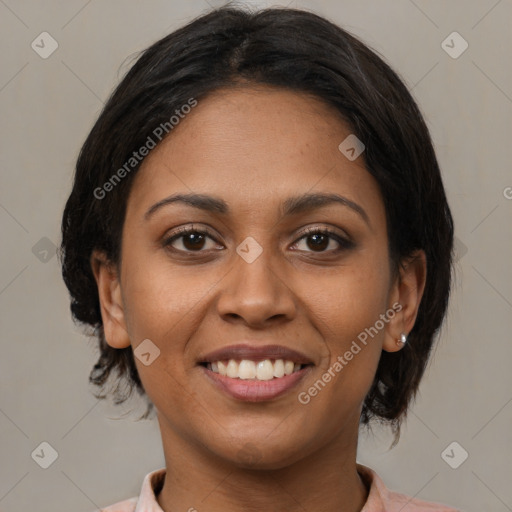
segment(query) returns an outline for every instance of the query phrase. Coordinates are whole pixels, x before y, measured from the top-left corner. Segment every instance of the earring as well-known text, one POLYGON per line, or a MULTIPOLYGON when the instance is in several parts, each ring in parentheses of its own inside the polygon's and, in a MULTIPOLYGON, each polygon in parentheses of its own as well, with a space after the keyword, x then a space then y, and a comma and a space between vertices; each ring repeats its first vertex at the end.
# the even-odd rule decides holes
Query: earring
POLYGON ((405 333, 401 333, 400 339, 397 340, 396 343, 399 346, 403 346, 407 341, 407 337, 405 333))

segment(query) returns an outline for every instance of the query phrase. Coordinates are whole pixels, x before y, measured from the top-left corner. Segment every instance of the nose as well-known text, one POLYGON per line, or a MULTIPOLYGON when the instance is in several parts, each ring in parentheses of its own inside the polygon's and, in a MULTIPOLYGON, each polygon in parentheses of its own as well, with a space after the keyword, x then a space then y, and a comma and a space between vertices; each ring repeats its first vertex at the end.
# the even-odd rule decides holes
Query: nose
POLYGON ((287 282, 285 272, 265 249, 256 260, 250 263, 237 255, 232 269, 221 283, 220 293, 217 303, 218 313, 226 321, 241 321, 254 328, 263 328, 272 324, 286 322, 292 320, 296 314, 297 304, 291 287, 291 283, 287 282))

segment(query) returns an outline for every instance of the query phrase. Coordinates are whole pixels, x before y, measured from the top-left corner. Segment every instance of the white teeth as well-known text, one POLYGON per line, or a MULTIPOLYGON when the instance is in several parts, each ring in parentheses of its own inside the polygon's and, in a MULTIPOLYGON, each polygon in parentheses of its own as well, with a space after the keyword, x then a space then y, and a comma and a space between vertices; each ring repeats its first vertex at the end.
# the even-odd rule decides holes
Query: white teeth
POLYGON ((226 370, 226 374, 228 377, 235 378, 239 377, 239 372, 238 374, 239 367, 238 363, 234 360, 230 359, 228 363, 226 370))
MULTIPOLYGON (((227 373, 226 366, 222 361, 218 361, 216 364, 217 364, 218 368, 218 373, 221 375, 225 376, 227 373)), ((212 371, 216 372, 215 371, 213 367, 213 366, 215 363, 211 363, 212 367, 212 371)))
POLYGON ((269 380, 273 379, 273 372, 274 368, 270 360, 259 361, 256 368, 257 370, 256 378, 259 380, 269 380))
POLYGON ((232 378, 237 378, 245 380, 254 379, 264 381, 289 375, 300 370, 304 365, 287 360, 279 359, 272 361, 269 359, 257 362, 245 359, 238 362, 231 358, 226 364, 222 361, 216 361, 208 364, 208 368, 215 373, 232 378))
MULTIPOLYGON (((239 365, 238 370, 238 375, 240 379, 254 379, 256 376, 256 366, 254 362, 249 360, 242 360, 239 365)), ((212 365, 212 371, 214 371, 213 368, 213 362, 212 365)))
POLYGON ((274 371, 273 373, 274 377, 280 378, 284 376, 285 372, 284 367, 284 363, 282 359, 279 359, 274 362, 274 371))

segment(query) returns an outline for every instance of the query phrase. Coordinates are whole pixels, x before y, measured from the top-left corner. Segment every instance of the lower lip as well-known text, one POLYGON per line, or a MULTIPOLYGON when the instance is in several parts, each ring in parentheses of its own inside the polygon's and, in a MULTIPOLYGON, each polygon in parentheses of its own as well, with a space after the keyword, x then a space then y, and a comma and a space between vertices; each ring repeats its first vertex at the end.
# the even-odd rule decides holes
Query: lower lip
POLYGON ((283 395, 290 390, 310 372, 312 366, 306 366, 300 370, 289 375, 283 377, 265 381, 261 381, 253 379, 249 380, 227 377, 209 370, 205 367, 201 367, 204 371, 207 377, 212 380, 214 384, 233 398, 244 401, 256 402, 267 401, 283 395))

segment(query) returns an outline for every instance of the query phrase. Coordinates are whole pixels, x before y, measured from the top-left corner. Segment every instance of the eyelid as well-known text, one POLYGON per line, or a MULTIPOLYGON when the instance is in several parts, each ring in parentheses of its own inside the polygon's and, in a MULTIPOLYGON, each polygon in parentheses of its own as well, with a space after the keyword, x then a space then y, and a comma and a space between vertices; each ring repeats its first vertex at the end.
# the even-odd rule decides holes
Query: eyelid
POLYGON ((331 236, 341 238, 348 242, 354 242, 351 238, 346 232, 340 233, 335 230, 340 228, 334 228, 328 225, 317 225, 313 226, 309 226, 305 228, 298 233, 299 239, 304 237, 304 235, 313 234, 320 232, 321 233, 325 233, 331 236))

